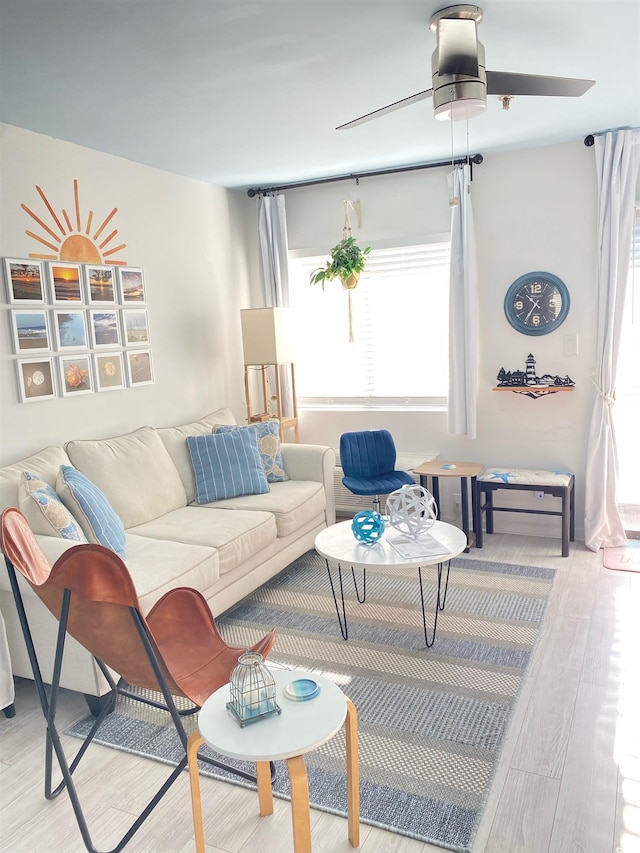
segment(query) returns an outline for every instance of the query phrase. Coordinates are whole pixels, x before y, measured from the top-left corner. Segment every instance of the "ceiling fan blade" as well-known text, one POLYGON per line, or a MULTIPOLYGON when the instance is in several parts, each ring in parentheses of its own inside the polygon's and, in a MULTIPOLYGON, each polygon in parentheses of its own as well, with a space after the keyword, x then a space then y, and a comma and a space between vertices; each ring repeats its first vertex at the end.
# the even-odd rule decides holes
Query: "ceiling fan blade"
POLYGON ((486 70, 487 94, 494 95, 518 96, 522 95, 579 97, 594 85, 595 81, 584 79, 498 72, 486 70))
POLYGON ((337 127, 336 130, 352 128, 373 119, 409 105, 426 99, 432 95, 432 89, 429 89, 392 103, 386 106, 371 112, 337 127))
POLYGON ((478 50, 476 21, 471 19, 463 19, 441 18, 437 23, 438 63, 438 70, 441 75, 464 75, 478 77, 478 50))

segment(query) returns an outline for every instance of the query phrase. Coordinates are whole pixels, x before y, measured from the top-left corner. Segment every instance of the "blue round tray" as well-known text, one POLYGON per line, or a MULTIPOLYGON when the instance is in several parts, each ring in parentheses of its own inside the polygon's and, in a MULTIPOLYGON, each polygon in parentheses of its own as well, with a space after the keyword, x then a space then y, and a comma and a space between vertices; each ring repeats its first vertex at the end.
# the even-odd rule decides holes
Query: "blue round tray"
POLYGON ((313 679, 298 679, 285 686, 284 691, 284 695, 288 698, 294 701, 307 701, 316 697, 321 691, 320 685, 313 679))

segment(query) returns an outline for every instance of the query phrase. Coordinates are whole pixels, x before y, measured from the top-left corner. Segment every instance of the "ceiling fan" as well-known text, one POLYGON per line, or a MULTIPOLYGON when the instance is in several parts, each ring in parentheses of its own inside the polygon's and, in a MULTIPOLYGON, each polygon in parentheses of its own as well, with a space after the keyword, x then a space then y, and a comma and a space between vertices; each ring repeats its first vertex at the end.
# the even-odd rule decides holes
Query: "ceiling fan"
POLYGON ((499 96, 508 110, 510 98, 523 95, 579 97, 595 84, 594 80, 489 71, 485 67, 485 51, 477 36, 477 26, 483 19, 482 9, 474 5, 462 4, 447 7, 433 14, 429 26, 436 33, 437 45, 432 57, 432 88, 392 103, 339 126, 337 130, 350 128, 432 96, 436 120, 458 120, 471 118, 481 114, 486 108, 487 94, 499 96))

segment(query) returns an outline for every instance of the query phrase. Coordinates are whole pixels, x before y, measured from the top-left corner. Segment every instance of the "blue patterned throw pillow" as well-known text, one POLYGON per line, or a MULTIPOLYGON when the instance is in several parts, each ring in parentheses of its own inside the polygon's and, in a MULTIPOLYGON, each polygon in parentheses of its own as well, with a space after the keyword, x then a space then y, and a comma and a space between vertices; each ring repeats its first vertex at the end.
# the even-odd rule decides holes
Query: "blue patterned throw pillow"
POLYGON ((62 465, 57 477, 56 490, 63 503, 78 520, 89 542, 102 545, 111 549, 121 557, 125 558, 125 532, 122 522, 101 490, 83 474, 72 466, 62 465))
POLYGON ((248 430, 235 430, 207 435, 189 436, 186 440, 195 477, 196 493, 196 503, 201 504, 248 494, 258 494, 270 492, 261 461, 256 433, 248 430))
POLYGON ((228 425, 217 425, 213 427, 213 433, 226 432, 237 430, 252 430, 257 434, 258 447, 263 468, 268 482, 282 482, 289 479, 284 469, 280 441, 279 421, 275 419, 246 426, 228 425))
POLYGON ((80 543, 86 543, 87 539, 78 523, 50 485, 37 476, 27 471, 23 471, 19 486, 19 506, 34 533, 40 535, 47 535, 70 540, 80 543))

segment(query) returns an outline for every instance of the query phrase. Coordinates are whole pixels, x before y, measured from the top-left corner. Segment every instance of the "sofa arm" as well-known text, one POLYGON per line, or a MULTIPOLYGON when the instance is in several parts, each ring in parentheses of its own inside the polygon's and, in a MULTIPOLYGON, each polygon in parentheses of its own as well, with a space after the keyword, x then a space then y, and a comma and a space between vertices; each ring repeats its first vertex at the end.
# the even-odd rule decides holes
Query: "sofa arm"
POLYGON ((284 443, 281 445, 284 468, 288 476, 293 480, 303 480, 323 483, 326 497, 326 510, 327 526, 335 523, 334 477, 336 462, 336 457, 333 448, 319 445, 284 443))

